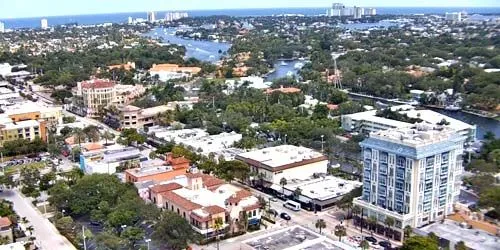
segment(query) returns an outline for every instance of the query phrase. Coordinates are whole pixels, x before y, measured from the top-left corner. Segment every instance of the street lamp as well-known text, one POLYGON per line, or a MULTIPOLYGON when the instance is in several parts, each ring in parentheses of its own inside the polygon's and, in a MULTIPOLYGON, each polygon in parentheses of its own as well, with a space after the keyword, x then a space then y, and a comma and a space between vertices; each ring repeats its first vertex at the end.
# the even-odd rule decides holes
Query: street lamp
POLYGON ((324 139, 323 141, 324 135, 321 135, 321 151, 323 154, 324 150, 324 144, 323 146, 324 143, 324 139))
POLYGON ((286 139, 287 141, 287 134, 285 134, 284 137, 284 142, 285 146, 287 143, 286 139))
POLYGON ((147 244, 147 250, 151 249, 150 248, 150 245, 151 239, 145 239, 145 241, 147 244))

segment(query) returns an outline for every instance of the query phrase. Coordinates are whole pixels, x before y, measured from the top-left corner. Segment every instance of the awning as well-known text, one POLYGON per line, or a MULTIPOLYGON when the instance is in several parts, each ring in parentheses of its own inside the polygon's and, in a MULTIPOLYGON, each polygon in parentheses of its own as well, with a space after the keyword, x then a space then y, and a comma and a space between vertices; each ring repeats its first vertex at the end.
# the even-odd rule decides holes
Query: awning
POLYGON ((280 186, 276 184, 273 184, 269 187, 272 189, 276 191, 281 193, 283 190, 284 189, 280 186))

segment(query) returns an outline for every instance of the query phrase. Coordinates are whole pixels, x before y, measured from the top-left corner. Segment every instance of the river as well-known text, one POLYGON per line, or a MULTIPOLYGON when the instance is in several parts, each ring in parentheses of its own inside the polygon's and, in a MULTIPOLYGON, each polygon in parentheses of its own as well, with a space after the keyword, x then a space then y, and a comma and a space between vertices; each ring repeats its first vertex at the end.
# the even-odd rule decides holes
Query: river
POLYGON ((220 60, 223 53, 228 51, 231 46, 230 43, 217 42, 211 41, 205 41, 188 39, 176 36, 175 37, 176 28, 169 28, 165 29, 157 28, 143 35, 154 38, 163 38, 163 43, 175 44, 186 47, 186 58, 193 57, 202 61, 206 61, 214 63, 220 60))
POLYGON ((477 127, 477 139, 483 139, 484 134, 489 131, 493 132, 495 134, 496 138, 500 138, 500 121, 494 119, 482 117, 474 115, 460 111, 451 111, 440 109, 431 109, 437 112, 442 114, 464 122, 471 124, 475 124, 477 127))

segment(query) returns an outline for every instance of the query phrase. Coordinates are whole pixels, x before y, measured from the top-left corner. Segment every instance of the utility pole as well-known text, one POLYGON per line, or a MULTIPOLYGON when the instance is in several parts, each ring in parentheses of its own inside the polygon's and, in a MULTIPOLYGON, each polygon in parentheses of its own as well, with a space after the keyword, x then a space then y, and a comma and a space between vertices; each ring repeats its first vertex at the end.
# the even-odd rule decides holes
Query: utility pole
POLYGON ((84 250, 87 250, 86 242, 85 229, 85 228, 82 224, 82 229, 83 243, 84 250))

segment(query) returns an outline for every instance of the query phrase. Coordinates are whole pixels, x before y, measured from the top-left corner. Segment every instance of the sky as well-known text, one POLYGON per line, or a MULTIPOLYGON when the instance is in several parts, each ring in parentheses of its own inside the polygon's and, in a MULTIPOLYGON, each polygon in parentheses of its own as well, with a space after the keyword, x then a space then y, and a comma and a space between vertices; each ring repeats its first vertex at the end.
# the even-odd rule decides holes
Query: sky
POLYGON ((12 18, 72 15, 134 12, 180 10, 193 10, 263 8, 323 7, 326 8, 334 2, 341 2, 347 6, 378 7, 500 7, 500 0, 419 0, 415 1, 387 0, 349 0, 345 1, 339 0, 0 0, 0 18, 12 18))

